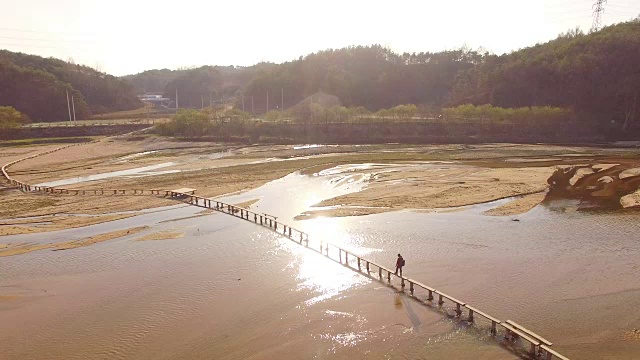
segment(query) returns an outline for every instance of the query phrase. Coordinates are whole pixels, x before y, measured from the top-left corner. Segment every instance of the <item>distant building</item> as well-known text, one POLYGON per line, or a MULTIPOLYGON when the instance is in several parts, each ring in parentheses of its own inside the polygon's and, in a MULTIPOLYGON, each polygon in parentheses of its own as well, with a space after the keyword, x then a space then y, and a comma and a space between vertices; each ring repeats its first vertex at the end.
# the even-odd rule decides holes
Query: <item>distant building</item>
POLYGON ((155 107, 168 107, 172 101, 170 98, 166 98, 161 95, 157 94, 143 94, 145 95, 140 95, 139 98, 143 102, 152 104, 155 107))

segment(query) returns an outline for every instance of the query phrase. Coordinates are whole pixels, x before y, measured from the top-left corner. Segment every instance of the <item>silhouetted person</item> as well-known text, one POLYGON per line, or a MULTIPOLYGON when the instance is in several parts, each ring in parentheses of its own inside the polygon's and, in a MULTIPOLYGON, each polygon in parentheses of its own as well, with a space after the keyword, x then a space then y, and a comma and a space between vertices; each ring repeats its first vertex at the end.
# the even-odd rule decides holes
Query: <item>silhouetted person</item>
POLYGON ((402 254, 398 254, 398 257, 396 263, 396 267, 395 274, 397 275, 399 271, 400 276, 402 276, 402 269, 405 264, 405 261, 401 255, 402 254))

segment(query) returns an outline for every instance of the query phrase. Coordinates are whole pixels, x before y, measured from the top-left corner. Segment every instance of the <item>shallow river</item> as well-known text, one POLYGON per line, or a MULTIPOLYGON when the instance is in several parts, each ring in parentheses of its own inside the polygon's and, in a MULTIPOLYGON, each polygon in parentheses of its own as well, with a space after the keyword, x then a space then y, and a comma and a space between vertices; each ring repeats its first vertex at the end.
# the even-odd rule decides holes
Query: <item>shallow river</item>
MULTIPOLYGON (((402 359, 510 359, 516 356, 489 336, 488 324, 479 322, 477 327, 465 327, 438 311, 416 303, 389 288, 255 225, 223 214, 194 217, 201 209, 180 204, 123 220, 71 230, 0 238, 0 243, 68 241, 110 231, 144 225, 153 226, 147 233, 167 230, 185 233, 182 239, 133 242, 144 233, 73 250, 36 252, 0 259, 0 359, 174 358, 253 359, 357 358, 402 359)), ((461 211, 430 213, 404 211, 359 217, 294 221, 294 217, 321 200, 361 189, 367 178, 340 167, 316 176, 291 175, 248 192, 223 199, 237 202, 260 199, 251 209, 279 216, 278 220, 308 231, 312 238, 321 238, 343 246, 374 261, 393 266, 397 252, 407 259, 405 275, 444 291, 499 318, 513 320, 552 340, 558 351, 574 359, 633 358, 640 356, 640 341, 629 333, 640 326, 640 216, 631 213, 621 214, 575 212, 571 203, 536 208, 518 217, 488 217, 481 212, 509 200, 469 207, 461 211)))

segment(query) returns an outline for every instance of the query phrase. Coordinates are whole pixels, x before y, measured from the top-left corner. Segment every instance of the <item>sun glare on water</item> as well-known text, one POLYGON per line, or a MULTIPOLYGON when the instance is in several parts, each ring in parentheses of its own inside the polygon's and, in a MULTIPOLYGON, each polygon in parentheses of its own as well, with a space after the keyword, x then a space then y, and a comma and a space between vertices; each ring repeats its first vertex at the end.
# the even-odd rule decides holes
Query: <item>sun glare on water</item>
MULTIPOLYGON (((305 302, 308 306, 338 296, 346 290, 356 286, 368 283, 370 280, 337 262, 338 257, 337 250, 331 249, 336 254, 331 254, 335 261, 303 247, 290 243, 289 249, 296 255, 292 265, 298 269, 297 279, 299 291, 310 291, 314 296, 305 302)), ((309 248, 320 250, 320 244, 329 242, 363 255, 372 250, 359 248, 356 240, 345 231, 342 227, 340 219, 330 218, 315 218, 317 219, 306 220, 304 224, 305 231, 310 234, 309 248)), ((326 254, 325 245, 323 245, 323 254, 326 254)))

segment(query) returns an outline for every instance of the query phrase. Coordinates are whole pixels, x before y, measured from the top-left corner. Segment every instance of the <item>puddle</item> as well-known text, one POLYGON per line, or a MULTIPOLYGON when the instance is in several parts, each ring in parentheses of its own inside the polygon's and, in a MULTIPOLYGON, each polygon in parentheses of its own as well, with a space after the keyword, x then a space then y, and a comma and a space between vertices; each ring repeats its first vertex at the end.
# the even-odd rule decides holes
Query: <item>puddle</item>
POLYGON ((159 151, 155 150, 153 151, 147 151, 133 154, 121 157, 115 160, 116 163, 123 163, 136 158, 151 154, 158 152, 159 151))
POLYGON ((83 176, 37 184, 34 186, 52 187, 56 187, 87 182, 107 179, 117 177, 136 177, 149 176, 163 174, 180 172, 180 170, 152 171, 176 165, 175 161, 148 166, 125 170, 110 172, 93 175, 83 176))
POLYGON ((295 150, 308 149, 325 147, 327 145, 313 144, 309 144, 311 145, 295 146, 292 148, 295 150))

